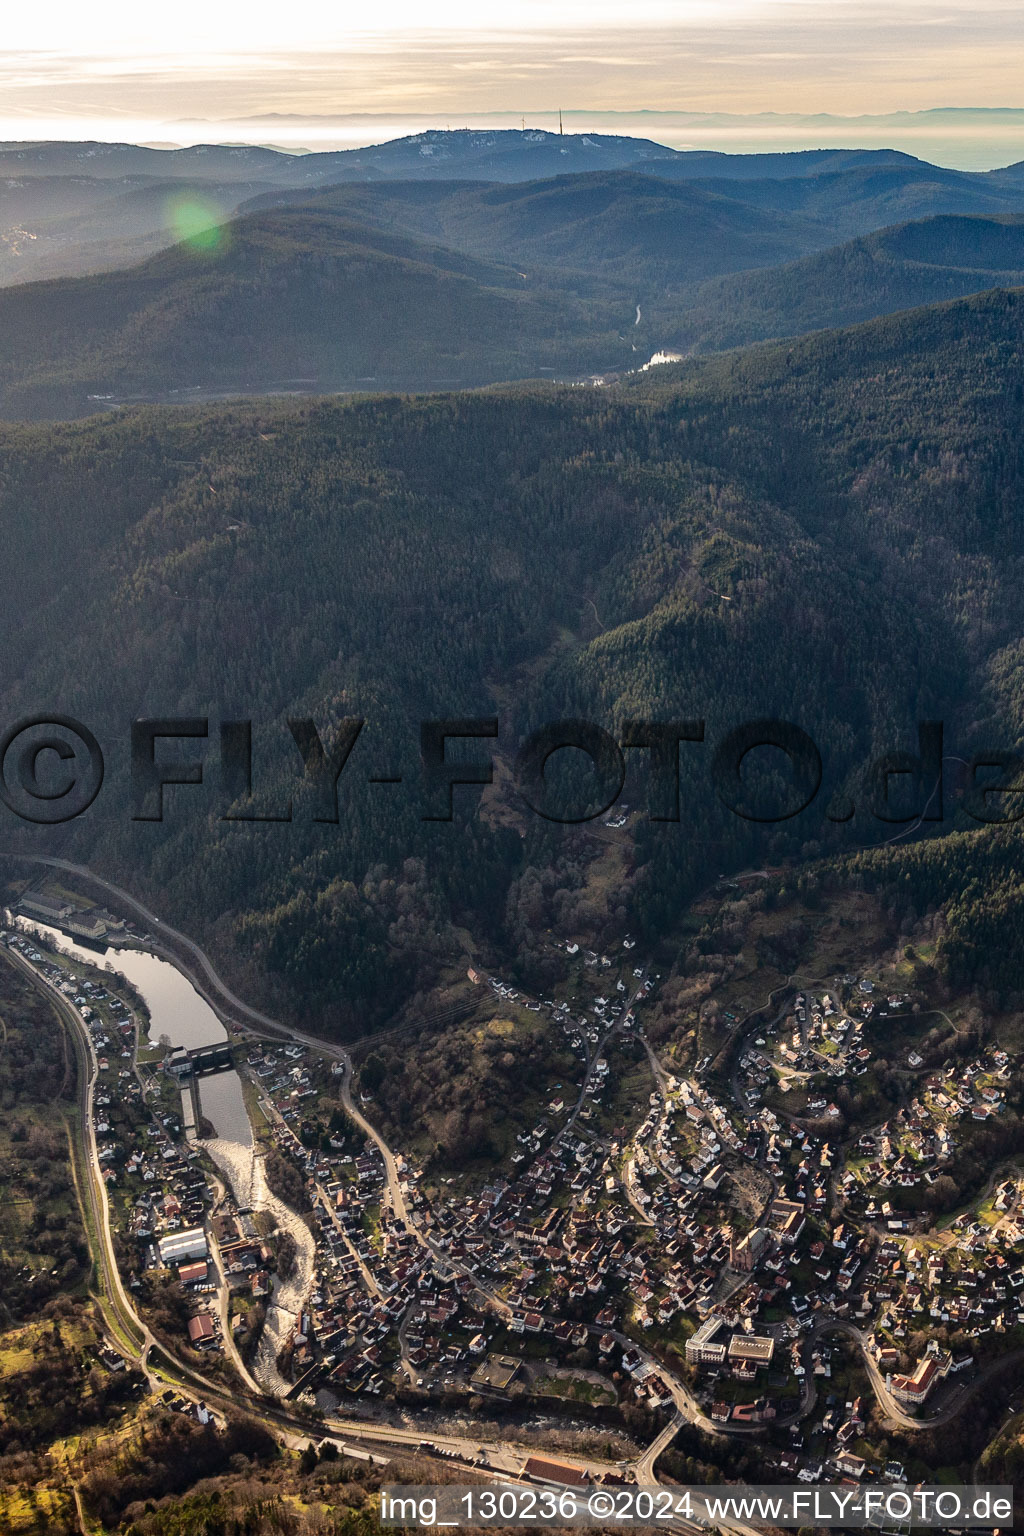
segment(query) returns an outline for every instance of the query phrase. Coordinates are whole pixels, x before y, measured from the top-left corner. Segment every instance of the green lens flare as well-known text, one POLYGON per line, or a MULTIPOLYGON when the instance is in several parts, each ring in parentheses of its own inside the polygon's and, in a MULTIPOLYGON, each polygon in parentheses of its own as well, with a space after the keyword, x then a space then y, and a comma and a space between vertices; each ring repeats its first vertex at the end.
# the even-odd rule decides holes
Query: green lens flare
POLYGON ((200 199, 190 198, 172 201, 169 209, 170 223, 176 242, 185 243, 198 251, 211 252, 221 250, 226 242, 226 231, 222 224, 223 214, 217 207, 200 199))

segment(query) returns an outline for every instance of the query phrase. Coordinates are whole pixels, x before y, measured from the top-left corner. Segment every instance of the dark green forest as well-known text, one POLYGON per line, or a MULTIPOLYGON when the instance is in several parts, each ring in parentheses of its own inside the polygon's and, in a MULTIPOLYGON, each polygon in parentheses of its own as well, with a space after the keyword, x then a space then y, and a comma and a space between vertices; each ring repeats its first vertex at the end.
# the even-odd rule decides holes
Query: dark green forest
POLYGON ((731 185, 711 190, 625 169, 596 174, 556 176, 548 180, 495 185, 477 182, 401 182, 330 185, 314 193, 268 193, 242 206, 242 212, 281 205, 294 215, 333 214, 376 227, 414 235, 486 260, 507 262, 545 273, 548 279, 577 291, 585 274, 615 278, 647 300, 716 274, 772 264, 834 242, 832 232, 811 218, 747 205, 741 188, 731 185))
MULTIPOLYGON (((650 941, 670 932, 692 894, 729 867, 848 856, 898 830, 865 812, 865 767, 880 754, 916 749, 918 720, 944 721, 947 754, 1016 744, 1022 731, 1016 659, 1024 614, 1020 565, 1022 296, 1002 291, 670 370, 602 390, 517 385, 458 395, 122 412, 65 426, 3 426, 0 481, 5 719, 56 707, 91 725, 107 750, 108 781, 92 810, 55 836, 35 835, 5 812, 8 842, 69 850, 123 876, 187 927, 210 927, 219 945, 270 977, 282 1006, 345 1032, 387 1014, 463 952, 462 928, 498 957, 530 949, 519 894, 546 871, 584 867, 593 849, 583 833, 524 813, 507 781, 518 744, 538 723, 580 716, 619 732, 625 719, 705 719, 706 742, 682 747, 680 823, 638 822, 628 873, 606 904, 608 923, 632 922, 650 941), (824 758, 824 782, 810 809, 788 821, 750 822, 724 808, 710 779, 714 747, 735 724, 774 715, 808 730, 824 758), (212 739, 163 750, 206 757, 205 785, 168 789, 164 823, 132 822, 127 779, 129 722, 136 715, 209 716, 212 739), (498 790, 456 790, 454 824, 422 821, 418 728, 423 718, 498 716, 499 741, 469 744, 468 755, 496 757, 498 790), (340 782, 340 824, 313 825, 300 788, 301 760, 284 721, 312 715, 325 735, 344 716, 367 720, 340 782), (256 810, 277 815, 294 799, 293 821, 263 825, 228 820, 216 764, 219 720, 253 719, 256 810), (829 819, 841 794, 861 804, 850 820, 829 819)), ((1010 832, 1006 876, 949 963, 998 987, 985 923, 1008 933, 1019 909, 1010 832)), ((900 880, 933 856, 897 843, 877 861, 877 880, 900 880)), ((938 871, 926 901, 974 901, 938 871)), ((950 791, 945 822, 921 829, 934 837, 967 826, 950 791)), ((623 798, 642 807, 647 786, 634 765, 623 798)), ((786 798, 781 767, 768 776, 774 806, 786 798)), ((989 847, 989 828, 964 846, 989 847)))

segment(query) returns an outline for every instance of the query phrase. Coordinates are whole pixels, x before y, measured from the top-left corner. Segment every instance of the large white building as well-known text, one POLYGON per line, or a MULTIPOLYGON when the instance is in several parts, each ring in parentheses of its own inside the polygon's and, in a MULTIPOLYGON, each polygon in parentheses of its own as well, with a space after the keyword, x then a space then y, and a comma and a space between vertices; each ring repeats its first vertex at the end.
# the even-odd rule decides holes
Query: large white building
POLYGON ((206 1234, 203 1228, 199 1227, 172 1233, 159 1240, 158 1246, 161 1260, 165 1267, 171 1267, 187 1261, 208 1258, 209 1252, 206 1234))
POLYGON ((685 1342, 685 1358, 689 1364, 704 1366, 720 1366, 725 1362, 727 1345, 719 1336, 725 1329, 724 1319, 719 1315, 711 1313, 703 1322, 694 1334, 685 1342))

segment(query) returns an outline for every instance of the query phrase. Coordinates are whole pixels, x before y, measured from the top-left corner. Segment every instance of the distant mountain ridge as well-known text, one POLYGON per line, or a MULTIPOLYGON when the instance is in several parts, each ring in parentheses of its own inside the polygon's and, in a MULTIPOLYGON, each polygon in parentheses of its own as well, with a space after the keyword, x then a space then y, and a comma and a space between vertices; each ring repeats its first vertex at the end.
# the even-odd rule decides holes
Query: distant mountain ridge
POLYGON ((32 176, 0 180, 0 286, 46 278, 82 275, 127 265, 182 239, 184 222, 194 229, 217 226, 231 217, 239 204, 273 188, 269 180, 215 180, 135 175, 122 177, 32 176))
POLYGON ((680 152, 651 141, 626 136, 553 133, 528 129, 524 130, 433 130, 365 148, 300 154, 260 147, 207 144, 168 150, 130 144, 55 142, 0 144, 0 175, 88 175, 105 178, 145 174, 161 177, 180 174, 191 178, 267 180, 298 187, 338 179, 372 180, 380 177, 442 179, 530 180, 564 172, 621 168, 645 161, 674 160, 680 152))
POLYGON ((693 184, 711 193, 741 197, 750 207, 812 219, 831 231, 832 240, 863 233, 892 224, 939 214, 990 214, 1020 211, 1024 205, 1024 184, 1002 173, 979 174, 946 170, 921 163, 889 165, 860 165, 811 177, 745 180, 740 191, 727 179, 699 178, 693 184))
MULTIPOLYGON (((127 143, 56 141, 0 143, 0 177, 70 176, 115 179, 127 176, 184 177, 194 180, 258 180, 300 188, 338 181, 371 181, 383 179, 524 181, 546 179, 555 175, 630 168, 676 179, 784 180, 801 179, 859 168, 897 166, 945 171, 902 151, 891 149, 821 149, 740 154, 706 150, 678 150, 648 139, 612 134, 560 134, 538 129, 432 130, 361 148, 299 153, 252 145, 201 144, 172 150, 127 143)), ((988 172, 949 171, 944 174, 976 179, 1024 176, 1024 163, 988 172)))
POLYGON ((292 157, 276 150, 214 145, 167 151, 137 146, 43 144, 0 147, 0 315, 6 345, 0 360, 0 411, 11 416, 77 415, 121 401, 245 391, 455 388, 538 376, 575 377, 631 371, 663 348, 700 353, 842 324, 995 286, 1016 287, 1024 270, 1018 223, 1024 215, 1024 166, 983 174, 945 170, 896 151, 826 150, 738 157, 663 149, 649 141, 614 136, 463 130, 420 134, 364 150, 292 157))
POLYGON ((676 179, 716 178, 746 180, 806 178, 866 166, 898 165, 919 166, 928 164, 917 157, 896 149, 827 149, 823 148, 759 153, 738 153, 708 150, 679 150, 667 164, 661 159, 642 163, 636 169, 676 179))
MULTIPOLYGON (((222 223, 259 197, 298 201, 340 187, 491 186, 496 206, 501 186, 536 186, 533 217, 541 211, 542 184, 594 177, 595 198, 604 178, 630 176, 660 182, 667 213, 669 186, 748 207, 722 233, 724 259, 710 252, 711 224, 696 211, 696 243, 711 255, 696 276, 784 261, 876 228, 937 213, 1012 213, 1024 206, 1024 163, 986 174, 947 170, 892 149, 820 149, 752 155, 670 148, 647 139, 611 134, 558 134, 538 129, 426 131, 366 148, 299 154, 259 146, 202 144, 174 150, 127 144, 44 142, 0 145, 0 285, 121 268, 173 243, 181 234, 175 203, 191 199, 191 222, 222 223), (736 241, 739 219, 748 221, 744 239, 736 241)), ((665 252, 664 240, 672 225, 651 217, 654 193, 637 179, 638 213, 633 243, 641 267, 648 258, 670 281, 688 280, 701 263, 665 252)), ((517 257, 497 246, 502 232, 493 213, 490 233, 481 207, 474 232, 465 218, 448 220, 451 243, 503 260, 539 258, 541 251, 517 257)), ((620 229, 605 252, 608 227, 595 225, 593 249, 585 267, 609 271, 629 254, 620 229)), ((571 230, 561 242, 553 229, 547 238, 551 261, 575 260, 571 230)), ((528 234, 514 214, 515 193, 506 212, 507 233, 514 242, 528 234)), ((409 222, 407 233, 424 234, 422 223, 409 222)), ((429 238, 446 238, 439 224, 429 238)))
POLYGON ((249 212, 222 228, 210 250, 181 244, 127 268, 87 277, 19 285, 0 291, 0 414, 15 417, 76 416, 135 399, 167 400, 228 393, 457 388, 520 378, 631 372, 659 349, 701 353, 843 325, 988 289, 1024 285, 1024 215, 942 216, 884 229, 823 250, 822 230, 798 218, 763 213, 695 187, 618 172, 519 185, 414 183, 338 188, 249 212))

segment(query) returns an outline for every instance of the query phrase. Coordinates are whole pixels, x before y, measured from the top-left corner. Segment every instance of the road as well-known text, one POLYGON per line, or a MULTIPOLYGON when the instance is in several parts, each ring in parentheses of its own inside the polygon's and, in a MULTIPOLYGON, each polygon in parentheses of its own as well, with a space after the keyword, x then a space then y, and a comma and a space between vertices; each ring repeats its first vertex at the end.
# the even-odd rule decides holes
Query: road
POLYGON ((639 1192, 636 1171, 636 1154, 631 1154, 624 1162, 622 1171, 621 1186, 626 1199, 641 1224, 653 1229, 656 1225, 652 1217, 648 1214, 639 1198, 639 1192))
MULTIPOLYGON (((153 1391, 165 1385, 148 1364, 152 1349, 167 1358, 173 1358, 140 1317, 123 1284, 115 1256, 109 1206, 95 1136, 95 1099, 97 1064, 88 1031, 78 1011, 34 966, 15 951, 2 947, 0 954, 18 968, 55 1007, 75 1050, 79 1065, 79 1129, 84 1162, 81 1179, 72 1161, 79 1197, 87 1200, 87 1235, 90 1239, 102 1300, 100 1309, 109 1308, 104 1318, 114 1346, 141 1369, 153 1391)), ((219 1390, 214 1382, 193 1367, 175 1359, 174 1364, 182 1377, 200 1396, 219 1390)))
POLYGON ((958 1387, 947 1400, 943 1408, 929 1416, 913 1416, 905 1412, 886 1387, 884 1378, 872 1356, 867 1351, 867 1336, 852 1324, 840 1319, 825 1318, 807 1336, 813 1338, 829 1332, 839 1332, 855 1340, 858 1345, 870 1384, 883 1414, 899 1426, 916 1432, 937 1427, 950 1422, 958 1416, 967 1402, 980 1390, 1007 1370, 1024 1362, 1024 1350, 1016 1350, 998 1358, 971 1380, 958 1387))
POLYGON ((380 1151, 383 1162, 391 1209, 395 1217, 426 1247, 430 1245, 416 1223, 412 1221, 401 1185, 401 1179, 397 1165, 397 1159, 383 1137, 354 1104, 351 1091, 352 1063, 347 1053, 338 1052, 344 1069, 340 1087, 340 1098, 346 1113, 380 1151))
POLYGON ((231 1007, 244 1016, 276 1033, 286 1027, 240 1000, 221 979, 200 947, 193 941, 166 923, 128 892, 97 875, 90 868, 62 859, 39 855, 17 855, 10 855, 26 862, 43 865, 73 874, 100 888, 116 899, 119 905, 126 907, 145 923, 156 942, 153 947, 159 947, 161 939, 182 945, 195 960, 206 979, 231 1007))
MULTIPOLYGON (((611 1026, 599 1040, 592 1053, 588 1051, 586 1069, 575 1107, 566 1122, 552 1139, 551 1148, 556 1146, 573 1128, 580 1114, 586 1105, 587 1093, 598 1065, 602 1059, 608 1042, 619 1027, 618 1023, 611 1026)), ((586 1047, 586 1037, 584 1041, 586 1047)))
POLYGON ((410 1302, 403 1312, 398 1331, 398 1340, 401 1365, 406 1374, 410 1386, 415 1386, 418 1379, 417 1370, 409 1357, 408 1351, 407 1334, 414 1308, 417 1304, 415 1300, 410 1302))
POLYGON ((673 1417, 642 1455, 634 1464, 633 1470, 637 1483, 641 1485, 649 1485, 655 1483, 654 1466, 658 1458, 675 1437, 677 1433, 687 1421, 687 1415, 678 1408, 673 1417))
MULTIPOLYGON (((148 946, 161 952, 196 984, 195 972, 183 963, 176 946, 182 946, 196 963, 208 986, 199 989, 223 1023, 232 1021, 225 1018, 224 1003, 257 1026, 257 1033, 267 1029, 275 1040, 284 1037, 341 1064, 340 1099, 347 1114, 382 1154, 390 1206, 395 1216, 423 1248, 454 1271, 469 1277, 487 1299, 507 1314, 511 1310, 499 1297, 483 1288, 470 1268, 451 1258, 425 1235, 408 1210, 395 1155, 378 1130, 363 1114, 352 1099, 352 1061, 349 1052, 341 1046, 309 1034, 274 1019, 243 1002, 225 984, 202 949, 196 943, 168 925, 123 889, 95 875, 89 868, 65 860, 40 856, 18 855, 26 861, 61 870, 101 888, 121 906, 130 910, 162 938, 148 946)), ((71 1009, 79 1026, 81 1022, 71 1009)))
MULTIPOLYGON (((55 1005, 80 1054, 80 1107, 88 1167, 87 1187, 82 1193, 87 1198, 92 1230, 99 1240, 94 1254, 113 1321, 112 1338, 118 1350, 142 1369, 153 1392, 159 1392, 170 1380, 185 1395, 225 1410, 239 1407, 239 1392, 231 1392, 175 1358, 140 1318, 124 1288, 114 1256, 109 1207, 101 1177, 95 1139, 93 1108, 96 1068, 84 1023, 72 1005, 17 952, 2 948, 0 953, 55 1005), (149 1353, 156 1348, 172 1369, 159 1375, 149 1366, 149 1353)), ((261 1393, 256 1402, 244 1401, 245 1410, 304 1442, 326 1436, 392 1451, 413 1450, 425 1439, 472 1462, 482 1445, 478 1436, 453 1435, 345 1418, 318 1419, 271 1403, 261 1393)), ((537 1452, 536 1445, 497 1442, 487 1447, 491 1468, 514 1476, 525 1458, 537 1452)), ((607 1462, 562 1458, 596 1476, 608 1468, 607 1462)))
MULTIPOLYGON (((660 1100, 660 1110, 658 1121, 642 1139, 647 1145, 655 1142, 670 1113, 668 1077, 650 1044, 642 1032, 638 1032, 638 1037, 648 1057, 660 1100)), ((631 1149, 624 1162, 621 1183, 626 1199, 643 1224, 652 1227, 657 1226, 652 1217, 648 1214, 639 1198, 637 1183, 637 1152, 641 1144, 641 1139, 638 1135, 632 1140, 631 1149)), ((660 1167, 660 1161, 652 1159, 660 1167)))

